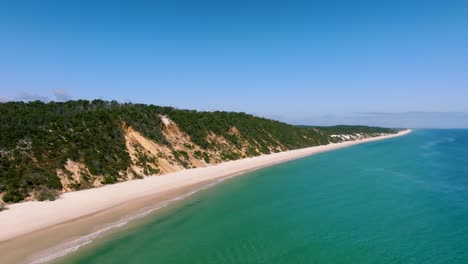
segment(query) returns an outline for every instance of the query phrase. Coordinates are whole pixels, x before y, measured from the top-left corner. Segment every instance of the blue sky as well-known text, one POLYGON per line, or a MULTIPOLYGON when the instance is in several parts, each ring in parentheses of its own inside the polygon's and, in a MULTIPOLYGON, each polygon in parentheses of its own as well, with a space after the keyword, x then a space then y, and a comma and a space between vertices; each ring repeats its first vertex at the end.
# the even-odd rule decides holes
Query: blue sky
POLYGON ((426 127, 468 127, 468 44, 468 1, 199 1, 79 1, 79 5, 68 1, 46 1, 0 1, 0 100, 57 100, 102 98, 203 110, 243 111, 296 124, 317 124, 354 123, 376 125, 426 127))

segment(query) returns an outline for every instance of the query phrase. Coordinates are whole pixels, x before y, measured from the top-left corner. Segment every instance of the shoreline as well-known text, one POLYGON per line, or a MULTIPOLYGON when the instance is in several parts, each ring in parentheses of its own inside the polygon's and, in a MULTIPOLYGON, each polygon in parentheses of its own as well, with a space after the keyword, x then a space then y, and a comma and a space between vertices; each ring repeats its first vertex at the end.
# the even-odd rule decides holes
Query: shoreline
MULTIPOLYGON (((52 202, 27 202, 10 205, 8 210, 0 213, 0 251, 10 253, 0 255, 1 262, 10 263, 39 260, 49 261, 43 251, 48 249, 47 254, 57 254, 63 251, 58 245, 74 242, 79 239, 103 229, 97 236, 109 229, 102 224, 111 223, 118 226, 120 220, 126 223, 135 219, 130 219, 126 222, 126 217, 146 209, 143 213, 142 217, 168 205, 172 201, 180 200, 200 190, 208 188, 228 178, 239 176, 251 171, 284 162, 324 152, 375 141, 397 137, 409 134, 412 130, 404 130, 396 134, 305 148, 221 163, 212 166, 187 170, 109 185, 103 187, 67 193, 57 200, 52 202)), ((90 240, 77 245, 69 247, 65 254, 70 253, 91 242, 90 240)))

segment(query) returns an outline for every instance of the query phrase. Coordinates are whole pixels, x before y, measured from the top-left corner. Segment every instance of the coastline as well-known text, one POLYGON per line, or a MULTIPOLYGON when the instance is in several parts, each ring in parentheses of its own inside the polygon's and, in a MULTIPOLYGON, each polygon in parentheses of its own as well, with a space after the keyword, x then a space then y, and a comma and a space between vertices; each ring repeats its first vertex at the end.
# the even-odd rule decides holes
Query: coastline
POLYGON ((369 142, 387 139, 405 135, 412 131, 406 130, 396 134, 346 142, 324 145, 261 156, 226 162, 209 167, 186 170, 168 174, 114 184, 98 188, 66 193, 59 199, 53 202, 28 202, 10 205, 8 210, 0 213, 0 252, 10 252, 0 256, 1 262, 10 263, 24 262, 26 257, 30 261, 31 254, 78 237, 88 235, 98 230, 103 230, 102 225, 152 206, 156 210, 175 200, 179 200, 199 190, 209 187, 226 178, 240 175, 250 171, 315 154, 369 142))

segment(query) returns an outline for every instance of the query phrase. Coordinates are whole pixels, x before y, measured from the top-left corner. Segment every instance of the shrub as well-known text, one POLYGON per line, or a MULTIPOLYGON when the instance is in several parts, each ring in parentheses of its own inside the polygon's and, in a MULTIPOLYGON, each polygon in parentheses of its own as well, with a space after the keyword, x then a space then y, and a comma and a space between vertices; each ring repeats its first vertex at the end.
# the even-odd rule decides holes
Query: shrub
POLYGON ((53 190, 43 189, 39 191, 37 195, 37 199, 40 201, 44 201, 48 200, 49 201, 53 201, 57 199, 59 195, 57 191, 53 190))
POLYGON ((61 189, 63 188, 62 184, 57 176, 57 175, 52 174, 48 174, 47 177, 47 187, 54 189, 61 189))
POLYGON ((3 197, 4 202, 9 203, 16 203, 21 201, 25 199, 26 197, 27 196, 22 193, 18 191, 20 190, 13 190, 11 191, 7 191, 3 197))
POLYGON ((103 181, 100 182, 103 184, 112 184, 116 182, 117 182, 117 180, 115 176, 105 176, 103 181))

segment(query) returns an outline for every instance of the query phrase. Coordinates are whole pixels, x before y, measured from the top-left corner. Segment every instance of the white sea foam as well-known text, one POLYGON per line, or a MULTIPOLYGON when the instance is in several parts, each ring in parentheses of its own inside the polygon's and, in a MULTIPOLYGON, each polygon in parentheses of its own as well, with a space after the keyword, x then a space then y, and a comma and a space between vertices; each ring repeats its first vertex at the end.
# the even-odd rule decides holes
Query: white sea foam
POLYGON ((36 261, 30 263, 33 264, 38 264, 45 263, 64 256, 76 251, 77 250, 81 247, 92 242, 93 241, 87 241, 87 242, 71 247, 55 253, 42 258, 36 261))

